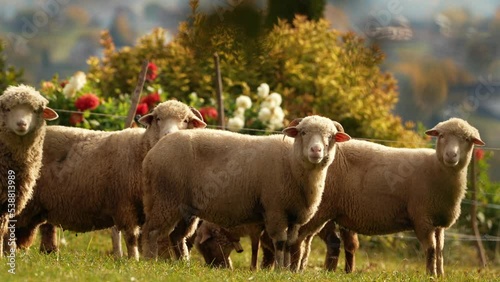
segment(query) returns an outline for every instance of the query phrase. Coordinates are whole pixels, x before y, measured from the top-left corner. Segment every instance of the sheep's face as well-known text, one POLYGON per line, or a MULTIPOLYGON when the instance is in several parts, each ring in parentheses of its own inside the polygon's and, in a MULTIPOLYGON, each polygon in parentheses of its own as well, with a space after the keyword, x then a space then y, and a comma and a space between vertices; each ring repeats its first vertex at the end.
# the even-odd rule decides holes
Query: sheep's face
POLYGON ((450 167, 463 166, 458 164, 467 164, 470 158, 473 145, 484 146, 484 142, 480 139, 478 131, 467 123, 468 122, 455 118, 448 121, 442 122, 432 129, 426 131, 426 135, 438 137, 436 148, 436 153, 438 160, 446 166, 450 167))
POLYGON ((324 161, 328 163, 330 155, 334 156, 335 148, 335 142, 342 142, 350 140, 350 136, 346 134, 340 124, 327 118, 316 116, 313 116, 302 119, 296 119, 286 128, 283 131, 286 135, 295 138, 295 143, 302 147, 302 156, 313 164, 318 164, 324 161))
POLYGON ((205 226, 204 222, 198 229, 195 244, 198 250, 203 256, 207 264, 215 267, 228 268, 232 268, 232 264, 229 256, 232 250, 236 250, 240 254, 243 250, 239 238, 235 237, 229 232, 226 231, 221 228, 210 225, 205 226))
POLYGON ((167 101, 158 105, 153 112, 144 116, 139 119, 139 122, 149 128, 156 128, 156 132, 158 132, 158 140, 165 135, 184 129, 201 128, 207 127, 200 113, 195 109, 176 101, 167 101))
POLYGON ((19 104, 9 108, 3 108, 2 111, 3 118, 7 127, 13 132, 19 136, 23 136, 32 131, 37 127, 42 118, 49 120, 52 120, 58 117, 56 113, 52 109, 48 108, 33 109, 33 107, 29 105, 25 104, 19 104))

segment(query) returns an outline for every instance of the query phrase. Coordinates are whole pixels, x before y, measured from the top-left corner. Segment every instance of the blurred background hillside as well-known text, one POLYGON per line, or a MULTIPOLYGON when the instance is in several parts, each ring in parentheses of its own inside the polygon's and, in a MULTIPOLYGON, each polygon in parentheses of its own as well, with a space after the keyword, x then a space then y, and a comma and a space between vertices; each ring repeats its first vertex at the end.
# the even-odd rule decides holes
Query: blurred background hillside
MULTIPOLYGON (((317 11, 310 11, 309 15, 316 13, 330 22, 332 28, 342 31, 352 31, 366 39, 367 44, 376 43, 386 57, 381 69, 394 74, 399 86, 399 100, 393 112, 405 121, 421 122, 424 126, 429 127, 451 116, 458 116, 468 120, 478 127, 488 147, 500 147, 500 44, 500 2, 493 0, 472 1, 350 0, 317 0, 317 11)), ((62 78, 68 78, 78 71, 88 71, 87 59, 91 56, 103 57, 103 49, 100 43, 101 30, 108 29, 117 49, 135 44, 137 39, 157 27, 168 29, 165 40, 170 40, 177 34, 179 23, 187 19, 191 12, 188 0, 151 1, 111 0, 107 1, 87 0, 83 1, 55 0, 0 0, 0 36, 6 43, 4 52, 8 64, 24 71, 23 80, 28 83, 38 85, 43 80, 50 80, 56 73, 62 78)), ((293 5, 271 0, 201 0, 199 10, 208 13, 222 10, 231 11, 243 3, 251 5, 262 15, 274 14, 289 19, 293 18, 293 5)), ((491 178, 500 181, 500 151, 492 159, 491 178)), ((299 7, 303 0, 297 0, 299 7)))

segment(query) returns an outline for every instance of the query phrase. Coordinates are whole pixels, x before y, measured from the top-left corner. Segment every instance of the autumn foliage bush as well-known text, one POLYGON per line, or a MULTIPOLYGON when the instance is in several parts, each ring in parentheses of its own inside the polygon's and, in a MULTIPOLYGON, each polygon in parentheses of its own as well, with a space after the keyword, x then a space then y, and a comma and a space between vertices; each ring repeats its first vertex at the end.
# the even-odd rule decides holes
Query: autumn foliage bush
POLYGON ((246 95, 257 101, 256 88, 264 82, 283 96, 283 106, 287 120, 312 114, 324 115, 341 122, 351 135, 358 137, 418 142, 423 140, 414 131, 415 123, 404 123, 391 112, 398 100, 397 82, 390 73, 384 73, 379 69, 385 55, 375 46, 367 46, 362 38, 351 32, 345 33, 330 29, 327 20, 309 21, 304 17, 296 17, 292 24, 282 21, 258 37, 242 37, 237 27, 219 22, 211 15, 199 14, 193 0, 193 14, 188 21, 180 24, 178 33, 171 42, 167 42, 167 31, 159 27, 141 38, 134 47, 127 47, 117 50, 109 33, 103 32, 101 42, 105 52, 103 58, 90 57, 88 79, 94 83, 109 97, 132 92, 142 60, 146 59, 153 60, 157 67, 157 81, 169 97, 188 102, 188 95, 194 91, 208 102, 215 97, 214 77, 215 71, 213 56, 215 52, 219 53, 223 84, 226 112, 230 117, 236 108, 234 102, 239 95, 246 95))

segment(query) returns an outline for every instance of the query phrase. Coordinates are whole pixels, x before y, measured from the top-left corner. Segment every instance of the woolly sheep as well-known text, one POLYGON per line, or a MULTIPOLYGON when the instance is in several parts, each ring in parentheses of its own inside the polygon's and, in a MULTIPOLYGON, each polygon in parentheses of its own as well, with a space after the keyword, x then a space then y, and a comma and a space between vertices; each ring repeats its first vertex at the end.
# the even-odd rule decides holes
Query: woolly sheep
MULTIPOLYGON (((138 259, 138 251, 137 242, 139 234, 139 227, 143 222, 141 178, 141 163, 147 152, 165 135, 180 129, 206 127, 199 112, 178 101, 168 101, 160 104, 149 114, 143 116, 140 120, 147 128, 131 128, 116 132, 104 132, 58 126, 48 127, 44 147, 43 168, 32 200, 26 210, 18 219, 20 226, 29 230, 19 230, 20 234, 32 235, 29 229, 45 221, 68 230, 79 232, 86 232, 115 226, 125 232, 128 257, 138 259)), ((54 248, 55 243, 54 232, 50 232, 50 224, 43 231, 49 237, 42 239, 42 249, 44 243, 54 248)), ((21 238, 21 241, 29 243, 30 238, 21 238)))
MULTIPOLYGON (((266 228, 275 245, 277 266, 282 267, 290 262, 284 259, 285 244, 295 241, 299 227, 312 217, 321 199, 327 168, 333 160, 336 143, 349 140, 349 136, 344 133, 340 124, 324 117, 312 116, 296 120, 283 130, 284 134, 295 139, 294 143, 278 135, 270 136, 251 136, 229 132, 209 129, 177 132, 162 140, 148 153, 143 162, 144 184, 144 207, 146 219, 142 232, 144 255, 148 258, 157 258, 157 239, 160 234, 169 234, 179 221, 185 221, 195 216, 226 227, 232 227, 240 224, 264 222, 266 228), (166 158, 176 166, 163 166, 166 158)), ((187 248, 183 248, 183 258, 187 258, 187 248)))
POLYGON ((262 247, 264 255, 262 265, 263 268, 270 268, 274 263, 274 247, 272 241, 264 230, 264 224, 247 224, 238 226, 231 228, 225 228, 207 221, 203 221, 197 229, 196 232, 195 245, 207 264, 215 267, 228 268, 232 269, 232 262, 229 256, 234 249, 239 253, 244 251, 240 243, 240 238, 246 236, 250 236, 251 246, 251 270, 257 270, 258 253, 259 245, 262 247))
POLYGON ((407 230, 414 230, 426 254, 426 268, 430 275, 443 275, 443 258, 444 230, 454 224, 460 214, 460 203, 465 194, 467 169, 472 153, 473 145, 483 146, 478 130, 460 118, 451 118, 426 131, 426 135, 438 137, 435 149, 420 149, 392 148, 370 142, 354 140, 346 143, 339 144, 336 154, 336 160, 329 169, 323 199, 315 216, 300 229, 298 241, 292 247, 293 260, 292 268, 298 269, 300 260, 299 244, 305 237, 318 231, 329 219, 354 232, 370 235, 387 234, 407 230))
POLYGON ((42 160, 42 150, 45 133, 46 120, 54 120, 59 116, 51 109, 47 107, 48 101, 37 91, 33 87, 21 84, 16 86, 9 86, 0 97, 0 206, 0 258, 3 254, 4 236, 6 237, 6 246, 15 247, 14 233, 6 236, 9 228, 9 221, 23 210, 27 201, 31 198, 36 179, 38 179, 42 160))

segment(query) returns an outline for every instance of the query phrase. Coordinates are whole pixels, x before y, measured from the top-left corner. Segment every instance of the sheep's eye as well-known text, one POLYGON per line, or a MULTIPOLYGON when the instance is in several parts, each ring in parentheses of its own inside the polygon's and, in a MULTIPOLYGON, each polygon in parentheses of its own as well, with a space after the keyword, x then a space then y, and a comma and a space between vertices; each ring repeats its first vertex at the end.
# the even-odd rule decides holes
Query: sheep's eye
POLYGON ((301 133, 299 133, 303 136, 307 134, 306 133, 305 131, 301 131, 301 133))
POLYGON ((157 122, 161 120, 158 116, 156 119, 157 122))
POLYGON ((189 122, 188 119, 186 119, 182 122, 187 123, 189 122))
POLYGON ((331 135, 328 135, 328 139, 331 140, 332 140, 333 136, 334 135, 329 134, 331 135))

